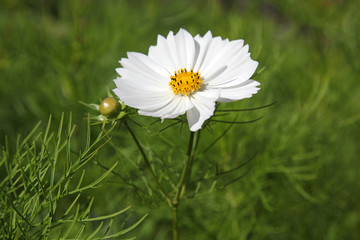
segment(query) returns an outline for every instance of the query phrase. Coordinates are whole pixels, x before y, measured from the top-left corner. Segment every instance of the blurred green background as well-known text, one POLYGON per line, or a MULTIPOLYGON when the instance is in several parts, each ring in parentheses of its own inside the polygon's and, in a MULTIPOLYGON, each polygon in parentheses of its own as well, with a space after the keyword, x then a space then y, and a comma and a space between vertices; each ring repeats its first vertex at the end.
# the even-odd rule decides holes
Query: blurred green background
MULTIPOLYGON (((251 99, 227 104, 228 108, 257 107, 276 101, 277 105, 255 112, 239 112, 238 119, 249 120, 262 115, 262 120, 252 124, 235 126, 203 157, 193 173, 193 178, 217 168, 229 170, 251 159, 245 167, 248 171, 241 179, 221 190, 186 200, 180 208, 180 235, 182 239, 359 239, 360 235, 360 110, 360 38, 360 1, 330 0, 277 0, 215 0, 205 1, 135 0, 129 1, 101 0, 0 0, 0 145, 4 144, 5 134, 13 146, 18 134, 25 136, 39 120, 46 122, 51 113, 57 121, 62 112, 71 112, 78 127, 75 146, 82 146, 85 126, 85 115, 89 110, 78 102, 99 103, 115 85, 112 81, 116 76, 115 69, 120 58, 125 57, 128 50, 147 53, 149 45, 155 45, 157 34, 166 35, 171 30, 177 32, 181 26, 194 35, 212 31, 213 35, 232 40, 242 38, 249 45, 252 58, 259 62, 258 71, 264 69, 254 78, 261 83, 261 91, 251 99)), ((107 186, 94 191, 98 212, 114 212, 131 203, 136 216, 149 212, 147 219, 131 234, 139 239, 170 239, 171 215, 166 202, 136 196, 133 190, 124 190, 113 177, 107 186)), ((103 149, 102 156, 108 166, 120 158, 139 158, 129 140, 127 132, 117 132, 110 145, 103 149)), ((204 131, 203 146, 212 138, 218 137, 227 126, 218 124, 212 126, 213 131, 204 131)), ((179 133, 179 128, 173 128, 164 133, 167 138, 179 133)), ((161 153, 167 151, 160 147, 148 145, 161 153)), ((94 165, 89 167, 95 174, 101 170, 94 165)), ((143 118, 142 121, 151 122, 152 118, 143 118)), ((119 165, 117 172, 126 171, 119 165)))

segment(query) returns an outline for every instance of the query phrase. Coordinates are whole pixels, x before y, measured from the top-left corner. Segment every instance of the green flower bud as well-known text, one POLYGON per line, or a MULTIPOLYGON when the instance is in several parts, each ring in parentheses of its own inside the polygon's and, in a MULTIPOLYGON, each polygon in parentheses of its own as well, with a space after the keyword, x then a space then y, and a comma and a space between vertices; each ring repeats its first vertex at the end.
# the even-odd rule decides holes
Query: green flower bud
POLYGON ((111 97, 107 97, 102 101, 100 105, 99 110, 101 114, 107 117, 116 117, 119 113, 121 108, 120 104, 115 98, 111 97))

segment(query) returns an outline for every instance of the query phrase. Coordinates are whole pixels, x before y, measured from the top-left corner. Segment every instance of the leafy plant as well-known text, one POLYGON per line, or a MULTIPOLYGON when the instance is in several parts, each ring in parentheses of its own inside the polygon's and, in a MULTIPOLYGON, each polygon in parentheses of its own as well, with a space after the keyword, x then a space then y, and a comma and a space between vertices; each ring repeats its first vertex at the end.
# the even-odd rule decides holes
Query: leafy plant
MULTIPOLYGON (((125 229, 112 233, 113 218, 124 214, 130 207, 104 216, 96 216, 92 211, 93 197, 85 204, 79 200, 85 191, 97 187, 109 174, 116 166, 117 162, 100 176, 87 183, 84 179, 86 172, 85 166, 95 157, 100 150, 110 139, 108 135, 115 126, 107 130, 103 127, 93 142, 91 138, 89 121, 85 148, 81 151, 73 153, 71 141, 75 128, 72 122, 72 118, 70 114, 67 126, 64 126, 64 113, 62 115, 57 132, 50 132, 52 118, 50 116, 45 132, 39 132, 40 123, 22 140, 18 137, 14 153, 10 152, 8 143, 2 148, 0 164, 1 177, 0 188, 1 192, 0 205, 0 211, 1 235, 2 239, 47 239, 51 238, 66 239, 108 239, 118 237, 130 231, 143 221, 146 215, 136 222, 128 223, 125 229), (91 231, 87 230, 86 226, 96 221, 97 227, 91 226, 91 231)), ((123 216, 122 221, 127 219, 123 216)))

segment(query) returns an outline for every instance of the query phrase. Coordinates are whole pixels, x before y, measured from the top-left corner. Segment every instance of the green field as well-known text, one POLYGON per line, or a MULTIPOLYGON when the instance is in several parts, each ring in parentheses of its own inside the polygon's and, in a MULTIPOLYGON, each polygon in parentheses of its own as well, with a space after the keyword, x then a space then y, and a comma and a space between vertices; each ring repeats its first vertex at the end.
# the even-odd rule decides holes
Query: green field
MULTIPOLYGON (((254 123, 233 125, 212 122, 209 127, 202 130, 198 153, 194 161, 188 192, 179 209, 179 239, 210 239, 339 240, 360 239, 360 37, 360 5, 358 1, 325 0, 283 1, 212 0, 208 1, 126 0, 37 0, 1 0, 0 5, 0 145, 2 149, 0 156, 0 219, 11 217, 19 239, 33 239, 21 232, 20 226, 28 226, 26 222, 14 208, 22 203, 16 200, 17 192, 25 186, 10 191, 7 184, 8 165, 19 164, 20 148, 29 154, 27 147, 44 136, 50 114, 53 120, 48 132, 56 132, 64 112, 64 132, 69 133, 68 122, 71 114, 75 128, 68 151, 61 152, 58 157, 58 167, 53 176, 56 182, 67 168, 67 159, 74 158, 87 147, 88 136, 93 143, 102 125, 91 126, 91 133, 87 135, 87 114, 98 114, 79 102, 99 104, 115 86, 113 82, 117 75, 115 69, 128 50, 147 54, 150 45, 155 45, 158 34, 167 35, 170 30, 176 32, 183 27, 193 35, 203 35, 210 29, 214 36, 232 39, 244 39, 250 48, 251 57, 259 63, 254 79, 261 83, 261 90, 251 98, 221 105, 221 109, 247 109, 277 103, 271 106, 257 110, 232 113, 222 119, 241 121, 247 121, 263 117, 254 123), (17 142, 22 142, 40 120, 40 125, 33 135, 21 147, 17 142), (213 141, 231 126, 227 133, 212 146, 213 141)), ((120 231, 149 214, 136 228, 116 239, 171 239, 171 208, 156 190, 140 154, 125 127, 120 123, 109 133, 110 141, 101 148, 98 154, 83 166, 86 171, 84 182, 89 183, 103 175, 108 168, 119 162, 100 184, 82 193, 78 202, 84 210, 93 196, 94 202, 89 214, 92 218, 117 212, 130 205, 130 209, 115 218, 111 231, 120 231)), ((142 127, 132 123, 132 128, 138 136, 165 189, 171 192, 173 182, 177 182, 182 168, 188 140, 187 126, 179 124, 158 133, 159 130, 171 124, 172 120, 151 124, 157 119, 133 115, 132 119, 142 127)), ((59 218, 76 196, 71 196, 59 203, 54 219, 59 218)), ((96 221, 86 225, 84 237, 98 226, 96 221)), ((48 237, 53 238, 62 232, 58 226, 48 237)), ((49 144, 55 143, 48 151, 56 151, 56 137, 49 144)), ((1 238, 6 239, 5 228, 1 228, 1 238)), ((81 173, 70 183, 76 185, 81 173)), ((50 174, 44 177, 51 186, 50 174)), ((38 150, 43 144, 34 143, 38 150)), ((103 231, 110 222, 106 219, 103 231)))

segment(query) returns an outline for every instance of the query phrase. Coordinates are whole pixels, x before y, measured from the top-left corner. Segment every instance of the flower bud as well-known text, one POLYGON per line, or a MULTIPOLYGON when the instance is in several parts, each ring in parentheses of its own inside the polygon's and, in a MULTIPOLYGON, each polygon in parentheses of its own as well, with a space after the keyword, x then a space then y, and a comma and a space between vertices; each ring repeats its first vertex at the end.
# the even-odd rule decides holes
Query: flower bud
POLYGON ((99 110, 101 114, 107 117, 115 117, 119 114, 121 107, 119 102, 113 97, 107 97, 102 101, 100 105, 99 110))

